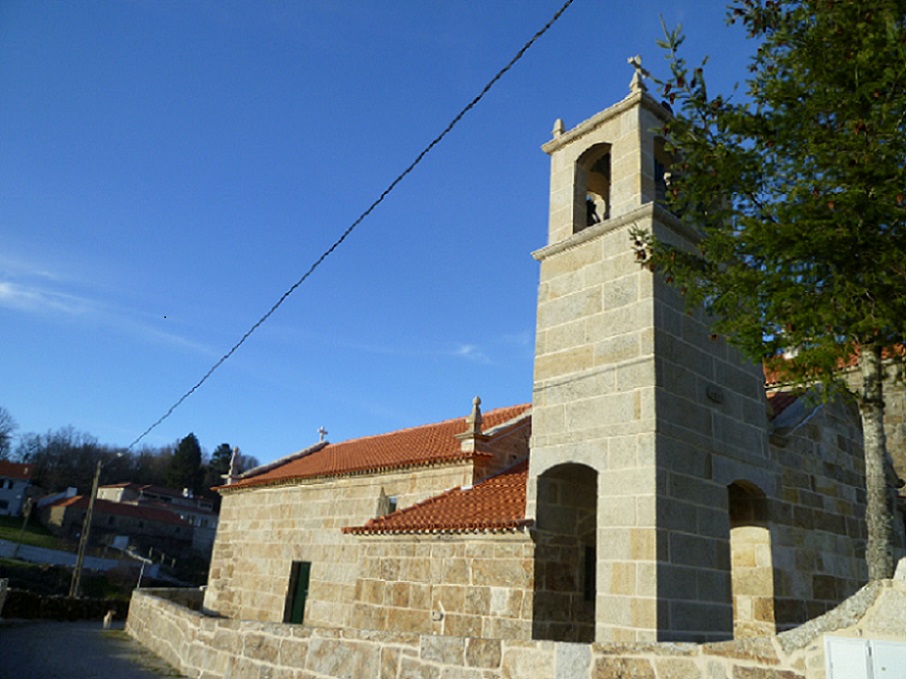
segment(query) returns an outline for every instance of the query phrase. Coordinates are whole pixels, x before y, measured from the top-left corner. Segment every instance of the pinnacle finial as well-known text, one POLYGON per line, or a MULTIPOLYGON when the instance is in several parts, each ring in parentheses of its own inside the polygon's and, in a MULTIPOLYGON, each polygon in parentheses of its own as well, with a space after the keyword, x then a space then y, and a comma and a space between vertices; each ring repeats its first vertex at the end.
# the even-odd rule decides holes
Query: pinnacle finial
POLYGON ((482 434, 482 416, 480 408, 481 400, 479 396, 475 396, 472 402, 473 406, 471 413, 466 419, 468 430, 467 428, 467 433, 472 434, 482 434))
POLYGON ((228 472, 226 475, 222 475, 222 477, 226 482, 226 486, 235 483, 239 476, 238 469, 238 461, 240 450, 238 447, 234 447, 232 451, 228 472))
POLYGON ((644 78, 650 77, 650 73, 642 67, 642 58, 640 55, 636 55, 629 58, 628 62, 634 69, 634 74, 630 84, 630 90, 632 93, 645 92, 647 91, 647 87, 644 82, 644 78))
POLYGON ((552 131, 552 137, 556 138, 560 137, 565 131, 564 121, 560 118, 556 118, 552 131))

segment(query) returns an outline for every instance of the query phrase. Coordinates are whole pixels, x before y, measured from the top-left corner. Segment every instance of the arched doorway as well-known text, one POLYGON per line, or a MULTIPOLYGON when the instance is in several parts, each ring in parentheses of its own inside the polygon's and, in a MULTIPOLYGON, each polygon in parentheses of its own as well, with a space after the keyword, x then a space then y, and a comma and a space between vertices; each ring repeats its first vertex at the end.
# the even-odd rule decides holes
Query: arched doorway
POLYGON ((593 642, 595 635, 597 492, 597 471, 585 465, 569 463, 553 467, 538 477, 535 540, 533 619, 533 638, 558 641, 593 642))
POLYGON ((770 530, 768 524, 766 496, 758 487, 748 481, 735 481, 728 486, 728 504, 730 523, 731 574, 734 620, 734 638, 773 635, 776 631, 774 608, 773 560, 770 530))

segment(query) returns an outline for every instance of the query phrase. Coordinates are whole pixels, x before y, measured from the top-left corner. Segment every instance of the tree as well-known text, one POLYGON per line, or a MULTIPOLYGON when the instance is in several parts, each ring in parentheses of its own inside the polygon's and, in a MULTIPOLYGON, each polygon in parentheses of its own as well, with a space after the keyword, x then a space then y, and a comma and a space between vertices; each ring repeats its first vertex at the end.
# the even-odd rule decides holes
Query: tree
POLYGON ((222 481, 223 475, 227 474, 229 470, 233 452, 231 446, 227 443, 221 443, 214 451, 208 464, 208 469, 212 477, 213 482, 212 485, 219 485, 222 481))
POLYGON ((194 493, 199 493, 204 472, 202 465, 202 453, 200 445, 194 433, 190 433, 180 441, 170 461, 165 478, 167 486, 176 489, 188 489, 194 493))
POLYGON ((32 483, 48 492, 61 491, 70 486, 77 487, 83 494, 90 491, 98 461, 104 462, 102 484, 123 472, 119 465, 107 464, 117 459, 117 450, 101 444, 91 435, 68 426, 42 434, 29 433, 20 437, 20 442, 16 449, 16 458, 21 462, 33 464, 32 483))
POLYGON ((855 360, 863 378, 858 398, 863 426, 867 496, 867 566, 870 580, 892 577, 894 565, 890 490, 884 477, 887 454, 883 423, 885 361, 901 358, 906 320, 906 0, 876 0, 866 3, 832 0, 736 0, 729 6, 729 23, 738 23, 760 44, 750 63, 746 94, 740 101, 707 92, 703 66, 691 69, 680 55, 681 29, 665 30, 664 48, 671 75, 657 85, 676 113, 663 132, 674 158, 667 194, 668 209, 698 230, 700 241, 693 247, 672 246, 650 234, 634 233, 639 258, 682 289, 690 306, 704 305, 716 328, 753 360, 773 360, 773 367, 797 384, 820 385, 825 398, 845 390, 839 369, 855 360), (785 350, 795 352, 794 360, 775 360, 785 350))
POLYGON ((4 460, 8 459, 12 450, 12 441, 13 435, 18 426, 12 416, 4 407, 0 406, 0 460, 4 460))

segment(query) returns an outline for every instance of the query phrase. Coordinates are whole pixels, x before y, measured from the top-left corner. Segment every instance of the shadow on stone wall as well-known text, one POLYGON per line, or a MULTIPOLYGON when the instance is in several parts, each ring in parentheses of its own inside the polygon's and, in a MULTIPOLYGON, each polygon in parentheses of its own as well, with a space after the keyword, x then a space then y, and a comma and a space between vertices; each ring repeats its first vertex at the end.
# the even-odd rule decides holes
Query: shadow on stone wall
POLYGON ((211 679, 224 677, 267 676, 273 679, 291 679, 305 673, 325 678, 364 677, 403 679, 410 677, 480 676, 484 679, 600 679, 675 677, 693 679, 825 679, 824 635, 887 639, 906 643, 906 563, 903 559, 894 579, 871 583, 831 612, 781 635, 705 644, 683 643, 597 644, 452 637, 263 623, 211 617, 186 607, 200 604, 201 590, 142 589, 134 591, 126 627, 128 633, 187 676, 211 679))

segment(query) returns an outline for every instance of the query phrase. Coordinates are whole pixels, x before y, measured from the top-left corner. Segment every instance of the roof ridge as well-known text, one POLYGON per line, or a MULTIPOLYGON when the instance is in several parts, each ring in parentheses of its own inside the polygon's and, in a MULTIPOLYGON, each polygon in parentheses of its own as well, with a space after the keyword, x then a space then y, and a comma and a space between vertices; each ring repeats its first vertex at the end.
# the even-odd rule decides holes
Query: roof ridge
MULTIPOLYGON (((444 420, 406 427, 378 434, 372 434, 340 441, 331 445, 336 445, 364 441, 426 428, 451 424, 459 420, 465 420, 468 416, 468 414, 462 416, 450 418, 444 420)), ((499 407, 482 413, 482 417, 486 418, 501 411, 523 407, 531 409, 531 403, 525 403, 499 407)), ((518 418, 525 413, 521 413, 503 423, 496 425, 491 429, 496 429, 518 418)))

